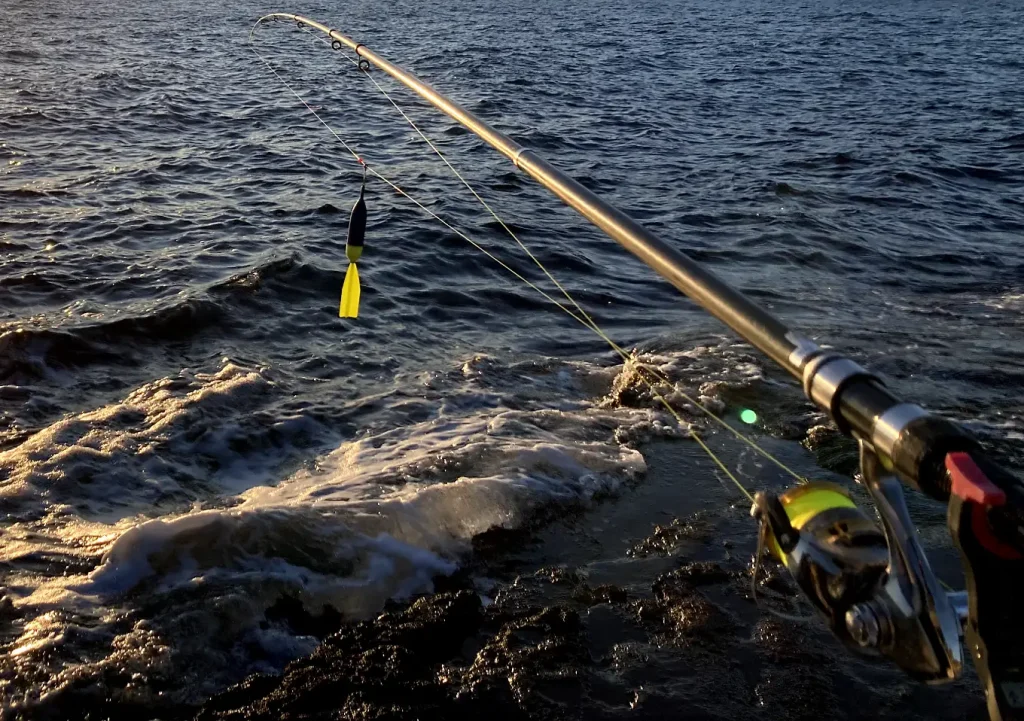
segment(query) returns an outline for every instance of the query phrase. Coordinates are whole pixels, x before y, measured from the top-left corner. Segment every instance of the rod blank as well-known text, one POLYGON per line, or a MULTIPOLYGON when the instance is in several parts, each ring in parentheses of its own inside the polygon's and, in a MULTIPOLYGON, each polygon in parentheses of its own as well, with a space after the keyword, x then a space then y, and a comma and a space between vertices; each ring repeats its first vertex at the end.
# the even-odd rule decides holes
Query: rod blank
POLYGON ((767 355, 797 378, 802 379, 802 353, 798 346, 798 338, 781 321, 685 254, 664 242, 616 207, 605 201, 563 172, 434 89, 415 76, 378 55, 364 45, 331 28, 302 16, 285 13, 273 13, 260 19, 257 24, 267 19, 285 19, 309 26, 324 33, 334 40, 352 49, 357 55, 404 85, 506 156, 518 167, 636 256, 680 291, 767 355))

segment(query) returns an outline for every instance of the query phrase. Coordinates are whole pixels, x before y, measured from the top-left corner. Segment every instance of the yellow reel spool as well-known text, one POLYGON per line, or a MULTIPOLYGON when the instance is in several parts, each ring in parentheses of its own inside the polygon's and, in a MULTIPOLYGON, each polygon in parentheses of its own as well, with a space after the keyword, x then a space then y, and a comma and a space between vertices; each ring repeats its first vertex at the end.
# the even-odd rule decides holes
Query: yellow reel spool
MULTIPOLYGON (((779 499, 793 527, 799 530, 803 529, 811 520, 824 512, 836 509, 852 509, 858 514, 863 515, 844 488, 836 484, 822 481, 812 481, 790 489, 780 496, 779 499)), ((773 533, 768 528, 766 540, 770 551, 779 561, 785 563, 785 557, 778 545, 773 533)))

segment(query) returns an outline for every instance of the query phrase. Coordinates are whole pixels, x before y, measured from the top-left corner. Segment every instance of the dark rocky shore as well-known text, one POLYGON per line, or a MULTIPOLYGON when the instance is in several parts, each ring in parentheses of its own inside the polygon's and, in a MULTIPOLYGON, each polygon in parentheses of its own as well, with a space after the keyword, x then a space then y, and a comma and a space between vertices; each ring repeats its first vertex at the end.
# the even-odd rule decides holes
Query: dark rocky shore
POLYGON ((347 622, 330 609, 314 617, 296 601, 282 601, 268 612, 268 620, 323 639, 313 654, 290 663, 280 675, 254 675, 198 707, 127 704, 114 691, 127 680, 114 678, 67 690, 37 708, 33 718, 250 720, 345 719, 558 719, 845 720, 986 719, 984 703, 972 670, 954 684, 934 688, 912 683, 891 665, 857 658, 841 647, 816 619, 803 622, 784 620, 766 610, 768 604, 793 615, 810 611, 795 602, 791 585, 775 568, 763 576, 759 600, 751 592, 751 562, 755 541, 746 501, 730 501, 715 484, 680 485, 692 473, 707 473, 700 450, 685 442, 666 442, 644 449, 650 469, 645 480, 610 501, 519 531, 494 530, 476 538, 470 559, 454 577, 437 579, 437 593, 390 606, 371 621, 347 622))
POLYGON ((952 686, 930 687, 912 683, 887 664, 858 659, 839 646, 816 619, 802 623, 781 619, 763 608, 769 602, 791 613, 808 611, 785 601, 792 591, 784 577, 771 573, 763 583, 770 598, 755 601, 751 593, 750 564, 754 542, 743 502, 723 509, 722 496, 691 497, 686 504, 698 510, 672 518, 632 543, 622 536, 654 508, 667 508, 670 496, 678 507, 679 488, 671 476, 688 468, 688 444, 668 444, 647 454, 652 468, 647 480, 625 498, 555 522, 535 532, 494 532, 478 539, 473 563, 436 594, 388 609, 373 620, 345 627, 327 638, 311 656, 292 662, 281 676, 254 676, 206 703, 198 715, 200 721, 303 719, 683 719, 724 720, 987 719, 979 687, 970 673, 952 686), (481 576, 501 578, 493 589, 481 589, 481 576))
POLYGON ((812 634, 787 622, 721 608, 721 596, 737 596, 743 574, 715 564, 687 564, 656 579, 649 599, 633 599, 619 587, 588 588, 569 572, 547 568, 502 590, 493 604, 484 609, 477 594, 465 590, 421 598, 406 609, 393 611, 330 636, 313 655, 291 664, 282 676, 255 676, 207 703, 198 719, 590 719, 932 719, 983 718, 983 710, 972 690, 961 687, 938 692, 904 685, 877 672, 866 678, 812 634), (576 597, 573 602, 545 605, 539 602, 552 592, 549 585, 576 597))

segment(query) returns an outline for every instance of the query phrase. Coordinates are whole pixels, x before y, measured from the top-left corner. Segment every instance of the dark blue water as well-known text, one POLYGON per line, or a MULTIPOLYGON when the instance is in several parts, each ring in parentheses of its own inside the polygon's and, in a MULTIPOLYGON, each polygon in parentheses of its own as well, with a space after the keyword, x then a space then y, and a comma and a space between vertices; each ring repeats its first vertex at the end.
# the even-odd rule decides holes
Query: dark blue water
MULTIPOLYGON (((453 566, 467 539, 495 524, 513 525, 539 507, 614 489, 644 470, 637 439, 673 432, 654 404, 629 408, 604 399, 621 369, 603 342, 382 183, 371 181, 362 312, 358 321, 337 318, 348 209, 358 193, 360 169, 336 140, 259 61, 246 42, 253 21, 269 10, 301 12, 341 29, 412 71, 566 170, 820 342, 837 345, 889 377, 900 394, 959 417, 1014 459, 1024 438, 1024 7, 1014 2, 604 2, 308 3, 299 7, 167 2, 52 3, 11 0, 0 36, 0 453, 0 589, 13 604, 0 620, 6 687, 19 705, 114 663, 193 701, 249 670, 276 669, 311 643, 254 623, 284 591, 365 616, 391 596, 420 591, 453 566), (179 678, 182 657, 200 671, 186 693, 179 678), (197 628, 216 642, 186 649, 197 628)), ((738 386, 776 399, 778 375, 689 302, 452 122, 390 84, 395 98, 618 343, 640 348, 694 393, 738 386)), ((293 26, 267 25, 256 32, 255 46, 346 141, 382 173, 538 284, 551 286, 372 85, 341 57, 293 26)))

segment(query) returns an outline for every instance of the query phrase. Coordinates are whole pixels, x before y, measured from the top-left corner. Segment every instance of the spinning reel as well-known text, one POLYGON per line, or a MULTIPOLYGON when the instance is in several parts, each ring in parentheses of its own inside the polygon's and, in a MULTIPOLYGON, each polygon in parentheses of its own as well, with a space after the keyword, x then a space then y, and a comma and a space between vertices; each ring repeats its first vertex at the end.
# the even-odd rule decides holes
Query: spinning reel
MULTIPOLYGON (((887 428, 884 413, 876 417, 872 439, 859 436, 861 480, 877 509, 877 521, 858 508, 844 487, 814 481, 779 494, 757 493, 751 514, 761 523, 763 538, 770 553, 780 561, 838 639, 857 653, 889 659, 915 680, 942 684, 961 676, 967 647, 986 693, 990 717, 995 720, 1024 719, 1024 624, 1018 600, 1024 578, 1024 488, 1015 478, 984 461, 976 442, 957 426, 905 404, 890 419, 903 417, 902 428, 887 428), (933 496, 948 501, 947 523, 954 543, 961 552, 967 584, 966 591, 947 591, 932 571, 907 507, 899 476, 901 468, 917 470, 915 485, 933 496)), ((863 374, 860 383, 875 381, 863 374)), ((826 407, 839 408, 833 399, 826 407)))

